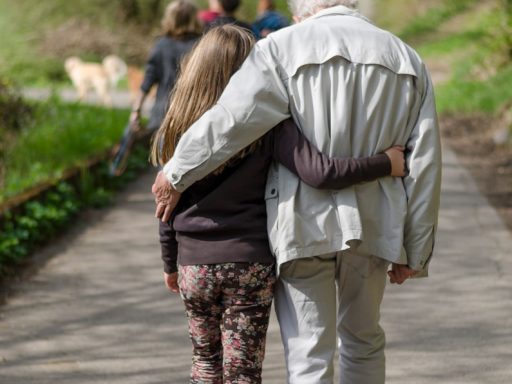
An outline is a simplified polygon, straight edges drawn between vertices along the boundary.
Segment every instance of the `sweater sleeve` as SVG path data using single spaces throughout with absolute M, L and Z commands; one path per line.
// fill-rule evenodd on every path
M 144 78 L 140 88 L 143 92 L 147 94 L 150 90 L 153 85 L 159 82 L 161 75 L 162 68 L 161 67 L 161 53 L 160 44 L 157 42 L 150 55 L 146 64 L 145 69 Z
M 176 238 L 176 234 L 171 225 L 167 223 L 160 221 L 159 224 L 159 233 L 161 248 L 161 256 L 163 261 L 164 267 L 164 271 L 169 274 L 177 272 L 177 256 L 178 244 Z
M 390 175 L 391 171 L 391 163 L 387 155 L 383 153 L 372 156 L 360 158 L 343 157 L 339 158 L 331 158 L 317 150 L 302 134 L 292 119 L 287 119 L 274 129 L 273 158 L 298 176 L 302 181 L 311 186 L 320 189 L 342 189 L 361 182 L 372 181 L 378 178 Z

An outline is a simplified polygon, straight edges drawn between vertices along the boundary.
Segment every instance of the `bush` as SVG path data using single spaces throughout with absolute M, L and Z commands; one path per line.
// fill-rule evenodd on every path
M 0 78 L 0 134 L 10 132 L 17 132 L 26 124 L 31 120 L 33 114 L 33 110 L 29 105 L 25 103 L 17 90 L 8 82 Z
M 15 215 L 10 212 L 4 213 L 3 224 L 0 233 L 0 275 L 5 272 L 7 267 L 18 263 L 38 244 L 45 240 L 54 236 L 58 229 L 68 222 L 80 207 L 80 201 L 74 189 L 68 183 L 61 183 L 52 191 L 39 201 L 31 201 L 25 204 L 21 212 Z
M 128 119 L 128 112 L 124 110 L 109 110 L 98 107 L 76 104 L 67 104 L 54 97 L 42 103 L 33 104 L 34 114 L 34 120 L 31 125 L 17 134 L 16 140 L 11 142 L 5 150 L 5 170 L 4 185 L 0 193 L 0 201 L 15 196 L 37 184 L 57 179 L 66 171 L 74 167 L 83 166 L 93 158 L 104 155 L 120 138 L 124 126 Z
M 33 109 L 27 104 L 23 100 L 19 94 L 9 83 L 4 80 L 0 79 L 0 189 L 4 189 L 5 167 L 5 158 L 7 149 L 23 126 L 27 125 L 31 120 L 33 116 Z

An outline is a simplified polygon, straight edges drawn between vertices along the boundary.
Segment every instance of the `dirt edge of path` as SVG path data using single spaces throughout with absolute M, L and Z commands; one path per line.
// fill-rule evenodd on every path
M 496 144 L 496 137 L 501 134 L 508 123 L 501 118 L 494 118 L 480 114 L 444 116 L 440 119 L 443 142 L 455 151 L 461 164 L 471 173 L 480 191 L 497 211 L 508 228 L 512 231 L 512 145 L 509 140 L 502 144 Z

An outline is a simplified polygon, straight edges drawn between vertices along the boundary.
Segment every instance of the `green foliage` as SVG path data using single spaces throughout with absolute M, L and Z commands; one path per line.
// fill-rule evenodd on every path
M 108 163 L 104 161 L 92 169 L 84 168 L 77 179 L 66 182 L 60 182 L 38 199 L 29 201 L 16 211 L 16 215 L 12 212 L 2 212 L 0 218 L 0 277 L 8 274 L 10 269 L 20 263 L 37 247 L 47 242 L 68 226 L 75 215 L 82 209 L 88 207 L 98 208 L 108 205 L 111 201 L 113 194 L 136 177 L 140 171 L 148 167 L 148 150 L 143 144 L 135 147 L 129 161 L 127 170 L 122 176 L 113 178 L 108 175 Z
M 0 78 L 0 190 L 4 190 L 5 180 L 5 174 L 6 152 L 21 129 L 25 125 L 31 120 L 33 113 L 32 108 L 24 102 L 18 92 L 13 88 L 11 84 Z
M 460 77 L 455 77 L 451 81 L 436 88 L 437 102 L 439 113 L 474 112 L 485 112 L 490 114 L 498 111 L 503 104 L 512 99 L 512 87 L 509 86 L 512 84 L 512 66 L 500 71 L 495 75 L 484 80 L 470 80 Z
M 2 141 L 4 152 L 0 164 L 0 185 L 0 202 L 8 197 L 16 195 L 37 184 L 56 180 L 66 171 L 75 167 L 81 167 L 81 172 L 69 182 L 61 182 L 49 190 L 41 197 L 27 202 L 15 212 L 0 212 L 0 277 L 8 272 L 11 267 L 17 265 L 37 246 L 49 240 L 67 225 L 72 217 L 83 207 L 101 207 L 110 203 L 113 193 L 134 177 L 142 169 L 148 166 L 148 157 L 147 148 L 140 146 L 135 148 L 129 160 L 127 170 L 122 177 L 111 178 L 108 173 L 108 163 L 105 159 L 91 168 L 88 164 L 92 158 L 104 158 L 107 151 L 119 140 L 128 117 L 128 111 L 108 110 L 97 107 L 63 103 L 53 96 L 48 102 L 26 105 L 16 93 L 5 87 L 0 94 L 0 109 L 6 113 L 17 112 L 14 116 L 2 116 L 3 126 L 10 127 L 11 141 Z M 25 117 L 30 114 L 31 119 Z
M 50 27 L 50 18 L 46 18 L 41 14 L 41 10 L 47 2 L 39 2 L 35 7 L 33 2 L 21 1 L 0 0 L 0 32 L 4 37 L 0 46 L 0 77 L 15 79 L 19 84 L 46 85 L 52 81 L 65 79 L 65 75 L 61 60 L 51 57 L 44 52 L 40 51 L 38 45 L 45 32 L 46 28 Z
M 39 201 L 29 201 L 23 208 L 22 212 L 15 215 L 10 212 L 5 212 L 3 216 L 2 227 L 0 233 L 0 275 L 4 274 L 8 267 L 17 264 L 39 244 L 55 235 L 57 231 L 70 221 L 73 215 L 77 212 L 81 205 L 80 201 L 76 192 L 72 186 L 66 183 L 60 183 L 56 188 L 48 193 Z
M 439 113 L 455 113 L 482 112 L 490 114 L 496 113 L 503 105 L 512 99 L 512 63 L 504 57 L 503 33 L 501 31 L 503 13 L 501 8 L 494 8 L 484 12 L 479 12 L 470 22 L 460 26 L 460 30 L 433 42 L 421 45 L 419 51 L 436 60 L 447 60 L 452 62 L 452 76 L 449 81 L 436 87 L 437 104 Z
M 426 34 L 436 31 L 442 23 L 465 10 L 477 0 L 451 0 L 449 1 L 445 1 L 439 5 L 431 8 L 421 16 L 416 18 L 403 29 L 399 34 L 401 38 L 407 41 L 410 41 Z
M 32 108 L 26 103 L 24 101 L 13 85 L 5 80 L 0 78 L 0 139 L 2 136 L 2 132 L 14 131 L 14 132 L 18 131 L 31 120 L 33 112 Z
M 462 31 L 438 40 L 429 41 L 418 46 L 418 53 L 424 58 L 444 56 L 470 49 L 481 43 L 487 37 L 487 33 L 480 29 L 475 30 Z
M 103 154 L 117 142 L 121 135 L 124 125 L 128 118 L 128 112 L 121 110 L 109 110 L 98 107 L 64 103 L 56 98 L 52 98 L 46 102 L 34 104 L 35 118 L 32 124 L 25 126 L 11 146 L 5 150 L 5 170 L 4 187 L 0 193 L 0 202 L 4 199 L 18 194 L 22 191 L 36 184 L 60 177 L 64 171 L 73 167 L 81 166 L 92 158 Z
M 501 0 L 500 7 L 495 10 L 493 17 L 492 23 L 489 24 L 488 36 L 486 48 L 486 52 L 494 55 L 496 63 L 496 66 L 508 65 L 512 60 L 512 0 Z
M 402 30 L 400 36 L 405 39 L 411 41 L 420 54 L 435 69 L 440 68 L 450 74 L 448 81 L 436 86 L 436 100 L 439 113 L 457 113 L 480 112 L 492 114 L 500 110 L 503 105 L 512 99 L 512 65 L 510 59 L 504 59 L 503 52 L 506 52 L 506 40 L 512 38 L 512 34 L 504 32 L 504 19 L 506 15 L 503 6 L 494 7 L 490 6 L 483 7 L 481 3 L 471 0 L 458 0 L 456 1 L 443 1 L 436 6 L 431 7 L 420 17 L 413 18 Z
M 503 33 L 502 35 L 505 41 L 505 47 L 509 60 L 512 60 L 512 0 L 503 0 L 503 6 L 504 10 L 503 15 Z

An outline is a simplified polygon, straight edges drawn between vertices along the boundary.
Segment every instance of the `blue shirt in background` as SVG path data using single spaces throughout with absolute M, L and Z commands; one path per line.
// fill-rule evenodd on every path
M 289 25 L 289 22 L 285 16 L 276 11 L 268 10 L 258 16 L 252 27 L 255 34 L 258 39 L 265 37 L 268 33 L 276 31 Z

